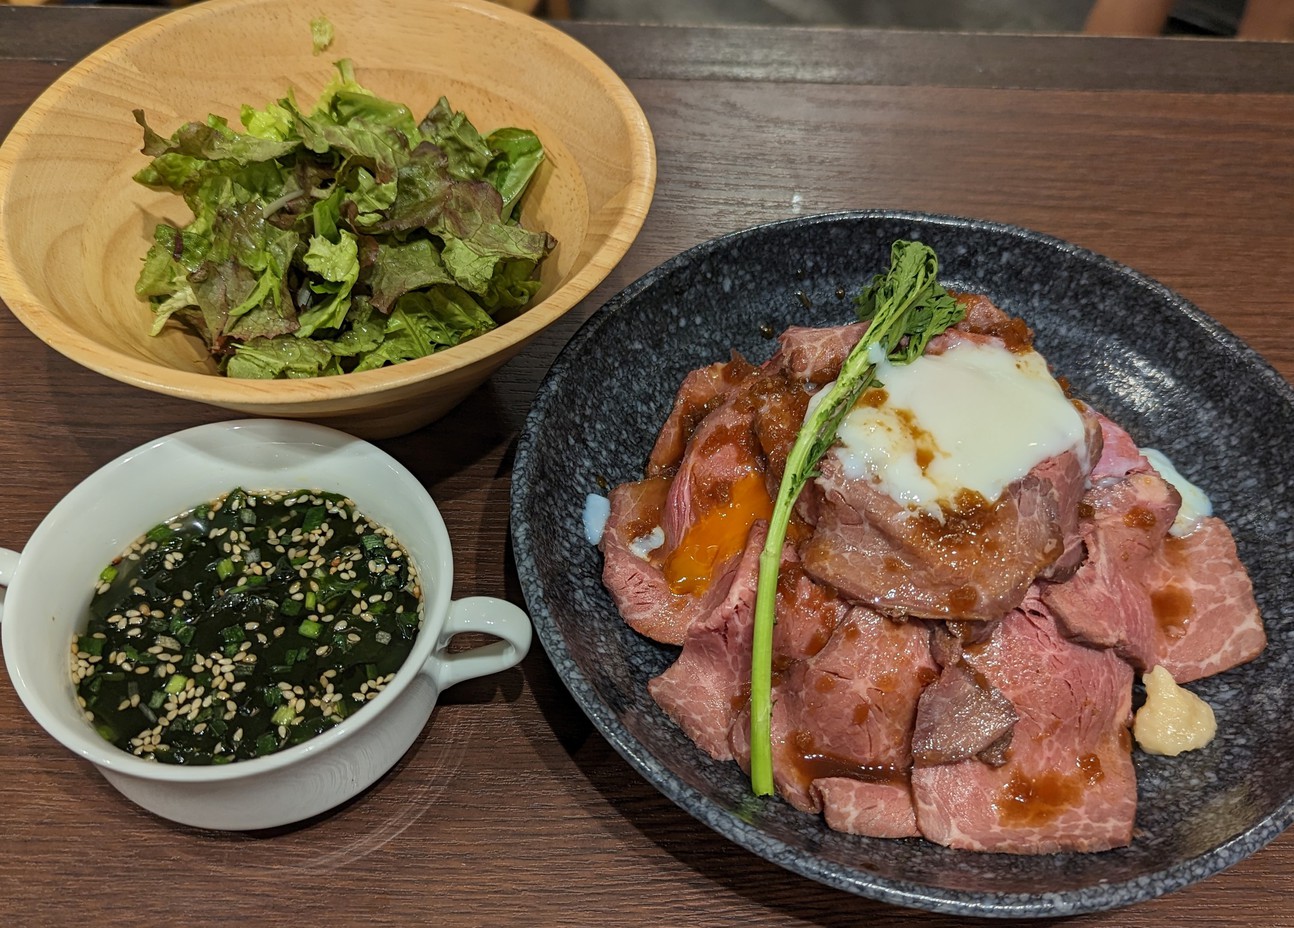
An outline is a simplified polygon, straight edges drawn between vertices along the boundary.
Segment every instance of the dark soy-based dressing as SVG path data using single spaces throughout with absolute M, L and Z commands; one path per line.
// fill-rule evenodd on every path
M 137 756 L 177 764 L 215 764 L 264 755 L 303 742 L 337 724 L 380 693 L 409 655 L 420 626 L 420 588 L 414 565 L 387 530 L 368 520 L 342 495 L 309 490 L 254 493 L 238 489 L 152 528 L 100 574 L 86 630 L 72 642 L 72 675 L 83 712 L 105 739 Z

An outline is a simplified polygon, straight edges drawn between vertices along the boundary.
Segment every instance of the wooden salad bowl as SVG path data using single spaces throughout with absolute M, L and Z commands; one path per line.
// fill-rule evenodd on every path
M 211 0 L 161 16 L 111 42 L 75 66 L 35 101 L 0 147 L 0 298 L 35 335 L 72 360 L 107 376 L 146 389 L 261 416 L 311 419 L 370 438 L 401 434 L 439 418 L 598 285 L 627 251 L 645 219 L 655 184 L 655 150 L 649 126 L 636 100 L 615 73 L 583 45 L 543 22 L 483 0 L 386 0 Z M 541 137 L 548 156 L 522 202 L 522 225 L 551 233 L 559 244 L 541 267 L 542 288 L 522 313 L 482 336 L 427 357 L 371 371 L 300 380 L 246 380 L 221 376 L 200 339 L 175 324 L 150 337 L 151 311 L 133 290 L 156 223 L 164 218 L 181 225 L 192 217 L 178 195 L 146 189 L 131 178 L 148 163 L 132 110 L 142 108 L 154 129 L 166 136 L 183 123 L 215 113 L 237 125 L 240 104 L 263 106 L 291 92 L 309 106 L 334 73 L 333 62 L 351 58 L 358 80 L 379 96 L 405 103 L 420 117 L 443 94 L 483 132 L 504 126 L 530 128 Z M 334 42 L 320 54 L 312 46 L 311 21 L 323 14 L 334 25 Z

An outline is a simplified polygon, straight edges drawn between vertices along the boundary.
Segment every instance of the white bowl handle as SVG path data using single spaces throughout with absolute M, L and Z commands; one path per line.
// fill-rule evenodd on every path
M 20 557 L 19 553 L 7 548 L 0 547 L 0 620 L 3 620 L 3 607 L 5 590 L 12 581 L 17 569 Z
M 489 597 L 471 597 L 451 602 L 447 618 L 435 651 L 424 666 L 423 671 L 435 681 L 439 691 L 466 680 L 499 672 L 519 663 L 528 651 L 532 636 L 532 628 L 527 614 L 512 603 Z M 468 650 L 451 653 L 446 650 L 451 637 L 462 632 L 481 632 L 496 636 L 501 640 Z

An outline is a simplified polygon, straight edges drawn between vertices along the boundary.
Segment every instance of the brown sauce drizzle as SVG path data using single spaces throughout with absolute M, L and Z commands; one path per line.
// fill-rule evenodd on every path
M 1012 353 L 1020 354 L 1031 350 L 1033 334 L 1025 322 L 1017 317 L 1009 317 L 1004 320 L 990 324 L 985 329 L 986 334 L 992 335 L 1001 339 L 1006 349 Z
M 1175 584 L 1169 584 L 1152 592 L 1150 597 L 1153 614 L 1159 627 L 1168 637 L 1179 638 L 1185 635 L 1193 610 L 1193 599 L 1189 591 Z
M 950 505 L 941 502 L 943 524 L 927 513 L 919 512 L 913 521 L 915 540 L 944 549 L 950 560 L 958 554 L 974 555 L 981 552 L 987 535 L 997 527 L 1002 517 L 1003 499 L 991 504 L 977 491 L 961 489 Z
M 1151 607 L 1157 623 L 1162 632 L 1170 638 L 1180 638 L 1185 634 L 1194 612 L 1193 598 L 1189 589 L 1171 581 L 1151 593 Z M 1184 539 L 1170 535 L 1164 538 L 1163 547 L 1164 556 L 1170 568 L 1180 577 L 1189 573 L 1188 543 Z
M 1153 529 L 1157 523 L 1156 516 L 1143 506 L 1133 506 L 1124 514 L 1123 523 L 1130 528 L 1147 529 Z
M 907 768 L 889 764 L 861 764 L 832 753 L 818 749 L 811 733 L 801 730 L 791 734 L 787 744 L 790 767 L 797 781 L 805 786 L 817 779 L 844 778 L 868 783 L 906 785 L 910 782 Z
M 885 405 L 888 400 L 888 393 L 884 388 L 876 387 L 872 387 L 865 391 L 857 400 L 856 405 L 871 408 L 879 408 Z
M 925 475 L 939 448 L 932 434 L 918 425 L 911 410 L 905 409 L 897 409 L 894 413 L 914 444 L 915 450 L 914 457 L 922 473 Z
M 810 580 L 802 565 L 797 562 L 782 565 L 778 577 L 776 610 L 778 614 L 789 614 L 793 609 L 804 621 L 811 620 L 816 624 L 805 645 L 805 656 L 812 656 L 825 647 L 835 630 L 839 614 L 839 598 L 832 589 Z
M 966 614 L 975 607 L 979 599 L 979 593 L 973 586 L 963 585 L 952 590 L 948 593 L 947 597 L 950 614 L 957 615 Z
M 994 801 L 999 821 L 1005 825 L 1017 827 L 1039 827 L 1048 824 L 1079 804 L 1087 787 L 1094 786 L 1105 777 L 1099 755 L 1088 753 L 1075 758 L 1075 769 L 1071 772 L 1045 771 L 1034 777 L 1027 776 L 1017 769 L 998 793 Z

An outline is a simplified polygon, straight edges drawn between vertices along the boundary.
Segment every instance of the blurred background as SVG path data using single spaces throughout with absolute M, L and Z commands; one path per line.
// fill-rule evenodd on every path
M 573 18 L 688 23 L 740 22 L 754 24 L 853 25 L 884 28 L 1019 32 L 1073 32 L 1083 30 L 1094 0 L 566 0 Z M 1221 35 L 1235 34 L 1244 0 L 1207 0 L 1177 4 L 1170 14 L 1163 14 L 1165 31 Z M 1120 5 L 1133 9 L 1146 0 L 1115 0 Z M 1165 4 L 1150 0 L 1150 7 L 1157 8 Z
M 1233 36 L 1262 39 L 1294 39 L 1294 0 L 1161 0 L 494 0 L 530 14 L 555 19 L 687 24 L 813 25 L 985 32 L 1086 32 L 1095 34 Z M 132 0 L 124 5 L 117 0 L 0 0 L 0 4 L 39 5 L 120 5 L 177 6 L 193 0 Z

